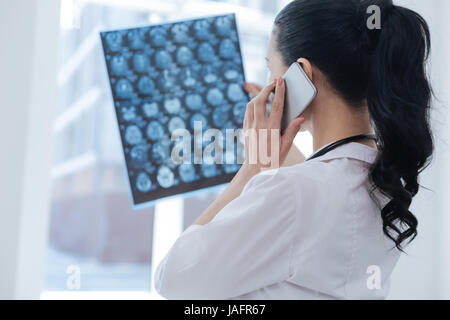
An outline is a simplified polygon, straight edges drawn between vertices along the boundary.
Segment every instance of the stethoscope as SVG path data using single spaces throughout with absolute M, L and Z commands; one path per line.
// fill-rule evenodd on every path
M 364 139 L 372 139 L 376 142 L 378 141 L 377 137 L 373 134 L 360 134 L 362 135 L 358 135 L 346 138 L 336 141 L 320 150 L 315 153 L 305 160 L 306 161 L 319 157 L 342 145 L 352 142 Z

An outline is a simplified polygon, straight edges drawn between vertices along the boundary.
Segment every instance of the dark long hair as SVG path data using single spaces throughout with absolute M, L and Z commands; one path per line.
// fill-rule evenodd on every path
M 384 234 L 394 241 L 396 247 L 401 251 L 403 242 L 409 239 L 408 244 L 416 237 L 418 221 L 409 208 L 419 188 L 418 176 L 430 163 L 434 145 L 429 123 L 429 116 L 432 92 L 426 73 L 426 64 L 430 49 L 430 33 L 426 21 L 417 13 L 409 9 L 395 5 L 387 0 L 296 0 L 287 5 L 277 16 L 274 24 L 278 49 L 282 56 L 284 64 L 288 66 L 301 57 L 309 59 L 325 76 L 330 84 L 343 99 L 356 108 L 367 106 L 378 139 L 379 155 L 369 170 L 369 179 L 372 184 L 371 195 L 373 199 L 377 199 L 374 195 L 377 190 L 387 198 L 387 202 L 380 207 Z M 369 28 L 367 22 L 372 13 L 368 9 L 372 4 L 380 8 L 381 28 Z

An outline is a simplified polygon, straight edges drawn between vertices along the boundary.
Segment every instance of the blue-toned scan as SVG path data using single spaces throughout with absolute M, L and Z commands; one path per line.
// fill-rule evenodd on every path
M 150 40 L 151 38 L 151 43 L 153 47 L 162 47 L 166 46 L 167 31 L 166 28 L 162 27 L 153 27 L 149 32 Z
M 109 32 L 111 33 L 107 33 L 105 39 L 106 39 L 106 43 L 110 52 L 114 52 L 119 51 L 122 47 L 122 37 L 121 33 L 117 32 Z
M 147 137 L 151 140 L 156 141 L 163 138 L 164 136 L 164 128 L 162 124 L 158 121 L 156 120 L 154 120 L 150 122 L 147 127 Z
M 197 83 L 197 78 L 196 74 L 191 71 L 191 69 L 187 68 L 180 72 L 179 79 L 179 80 L 181 84 L 185 89 L 189 89 L 194 88 Z
M 210 32 L 210 22 L 206 20 L 198 20 L 200 21 L 196 21 L 193 25 L 194 34 L 195 34 L 197 40 L 206 40 L 211 36 Z
M 225 65 L 223 69 L 223 73 L 225 80 L 229 81 L 230 82 L 235 82 L 240 76 L 240 72 L 238 69 L 237 70 L 233 64 L 231 64 L 231 67 L 228 63 L 227 65 Z
M 166 111 L 170 114 L 177 114 L 180 112 L 181 108 L 181 101 L 177 98 L 173 98 L 165 100 L 164 105 Z
M 140 54 L 135 54 L 133 58 L 133 66 L 136 72 L 140 73 L 144 73 L 145 72 L 149 69 L 150 65 L 149 62 L 149 58 L 146 54 L 142 53 L 138 53 Z
M 184 129 L 186 128 L 185 121 L 180 117 L 174 117 L 169 121 L 168 126 L 169 132 L 171 133 L 178 129 Z
M 152 79 L 151 78 L 147 76 L 144 76 L 140 78 L 138 82 L 138 91 L 144 95 L 148 95 L 152 93 L 155 88 L 155 85 Z
M 158 50 L 155 54 L 155 65 L 160 69 L 164 69 L 168 67 L 169 67 L 172 62 L 172 58 L 170 54 L 167 50 Z
M 221 90 L 217 88 L 213 88 L 209 90 L 208 91 L 206 97 L 208 103 L 213 106 L 217 106 L 221 105 L 224 101 L 224 96 Z
M 190 125 L 192 129 L 195 129 L 196 121 L 203 129 L 208 128 L 209 128 L 207 119 L 203 114 L 199 113 L 194 113 L 190 119 Z
M 132 148 L 129 154 L 130 161 L 131 165 L 135 168 L 144 168 L 146 165 L 149 159 L 148 158 L 148 153 L 149 145 L 145 144 L 141 144 L 143 145 L 137 145 Z
M 234 105 L 233 110 L 233 115 L 236 123 L 243 123 L 246 109 L 247 104 L 242 102 L 241 102 Z
M 170 145 L 168 141 L 163 140 L 157 142 L 153 145 L 152 152 L 152 156 L 156 163 L 163 163 L 170 158 Z
M 229 119 L 230 109 L 231 108 L 227 105 L 228 106 L 224 106 L 216 108 L 213 113 L 213 122 L 215 127 L 220 128 L 224 126 Z
M 184 193 L 229 182 L 240 167 L 237 146 L 232 150 L 224 150 L 225 140 L 218 143 L 209 153 L 204 151 L 211 143 L 209 129 L 218 129 L 224 137 L 226 129 L 236 130 L 242 128 L 246 108 L 249 98 L 242 86 L 245 80 L 238 34 L 234 14 L 230 14 L 149 26 L 101 32 L 101 40 L 123 148 L 133 205 L 140 206 L 161 198 Z M 179 137 L 184 138 L 182 146 L 187 146 L 187 159 L 184 154 L 182 161 L 171 158 Z M 232 159 L 228 164 L 225 158 Z M 215 162 L 222 157 L 224 161 Z
M 223 37 L 228 35 L 235 30 L 232 29 L 234 28 L 233 24 L 234 24 L 230 16 L 222 16 L 224 17 L 220 17 L 215 20 L 215 24 L 216 30 L 218 35 Z
M 166 166 L 162 166 L 158 169 L 157 176 L 157 180 L 161 187 L 166 188 L 166 189 L 172 186 L 173 186 L 175 179 L 174 174 L 170 168 Z
M 217 75 L 217 70 L 215 70 L 210 66 L 206 66 L 201 72 L 202 77 L 205 84 L 211 86 L 216 84 L 219 80 L 220 79 L 218 73 Z
M 197 52 L 198 58 L 201 62 L 205 63 L 212 62 L 215 58 L 215 54 L 214 49 L 211 44 L 205 42 L 205 43 L 200 44 L 197 49 Z
M 159 108 L 157 103 L 155 102 L 144 102 L 142 106 L 142 109 L 145 116 L 149 118 L 153 118 L 158 116 L 159 112 Z
M 211 163 L 213 164 L 203 164 L 201 169 L 202 171 L 203 176 L 206 178 L 210 178 L 216 176 L 219 172 L 215 163 Z
M 151 189 L 152 183 L 149 176 L 146 173 L 142 172 L 140 173 L 139 173 L 136 179 L 136 187 L 138 191 L 143 192 L 147 192 Z
M 188 65 L 191 61 L 193 56 L 191 51 L 188 47 L 184 46 L 178 49 L 176 55 L 178 64 L 183 65 Z
M 172 76 L 166 73 L 164 73 L 157 81 L 157 85 L 162 94 L 169 93 L 176 85 L 176 79 Z
M 194 93 L 189 93 L 185 98 L 185 103 L 187 107 L 191 110 L 200 110 L 203 106 L 202 96 L 200 94 Z
M 235 83 L 231 83 L 227 88 L 227 96 L 230 101 L 235 102 L 241 101 L 245 100 L 246 96 L 245 92 L 243 90 L 240 85 L 239 85 Z
M 143 30 L 139 29 L 135 29 L 128 32 L 127 36 L 129 43 L 130 48 L 135 49 L 140 49 L 144 47 L 144 41 L 145 33 Z
M 116 55 L 118 56 L 113 56 L 111 60 L 111 66 L 112 72 L 116 75 L 121 75 L 125 74 L 128 68 L 127 64 L 127 60 L 122 56 L 120 55 Z
M 219 48 L 219 53 L 221 57 L 225 59 L 229 59 L 233 58 L 236 53 L 236 48 L 235 43 L 231 40 L 227 38 L 221 41 Z
M 179 175 L 182 181 L 186 183 L 192 182 L 196 180 L 197 178 L 195 168 L 193 164 L 187 163 L 183 163 L 179 165 L 178 169 Z
M 120 99 L 128 99 L 132 98 L 133 94 L 133 88 L 129 80 L 125 79 L 119 79 L 116 84 L 115 87 L 116 96 Z
M 125 131 L 125 141 L 130 145 L 135 145 L 141 143 L 143 137 L 142 133 L 140 129 L 137 125 L 131 125 L 127 127 Z

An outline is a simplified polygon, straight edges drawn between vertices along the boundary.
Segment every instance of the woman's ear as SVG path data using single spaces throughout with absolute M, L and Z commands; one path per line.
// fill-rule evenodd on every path
M 311 81 L 313 81 L 313 70 L 311 62 L 307 59 L 305 58 L 299 58 L 297 61 L 302 67 L 305 72 L 308 76 Z

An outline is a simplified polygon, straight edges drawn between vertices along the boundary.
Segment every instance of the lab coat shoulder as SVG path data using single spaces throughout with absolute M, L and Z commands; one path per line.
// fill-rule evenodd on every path
M 170 299 L 225 299 L 244 294 L 287 279 L 292 275 L 293 269 L 291 264 L 294 236 L 296 231 L 297 219 L 296 193 L 294 179 L 290 170 L 282 168 L 261 173 L 253 177 L 245 186 L 240 196 L 229 203 L 206 225 L 192 225 L 183 232 L 158 267 L 155 276 L 155 288 L 163 296 Z
M 396 260 L 396 253 L 390 253 L 386 248 L 381 219 L 378 207 L 373 203 L 368 192 L 368 183 L 367 169 L 365 163 L 356 159 L 341 157 L 324 161 L 311 161 L 293 167 L 292 175 L 299 178 L 294 180 L 296 184 L 297 210 L 297 225 L 294 242 L 291 265 L 293 271 L 287 281 L 301 287 L 336 298 L 364 297 L 371 298 L 386 295 L 384 283 L 382 293 L 366 289 L 367 267 L 373 264 L 382 266 L 383 270 L 388 274 Z

